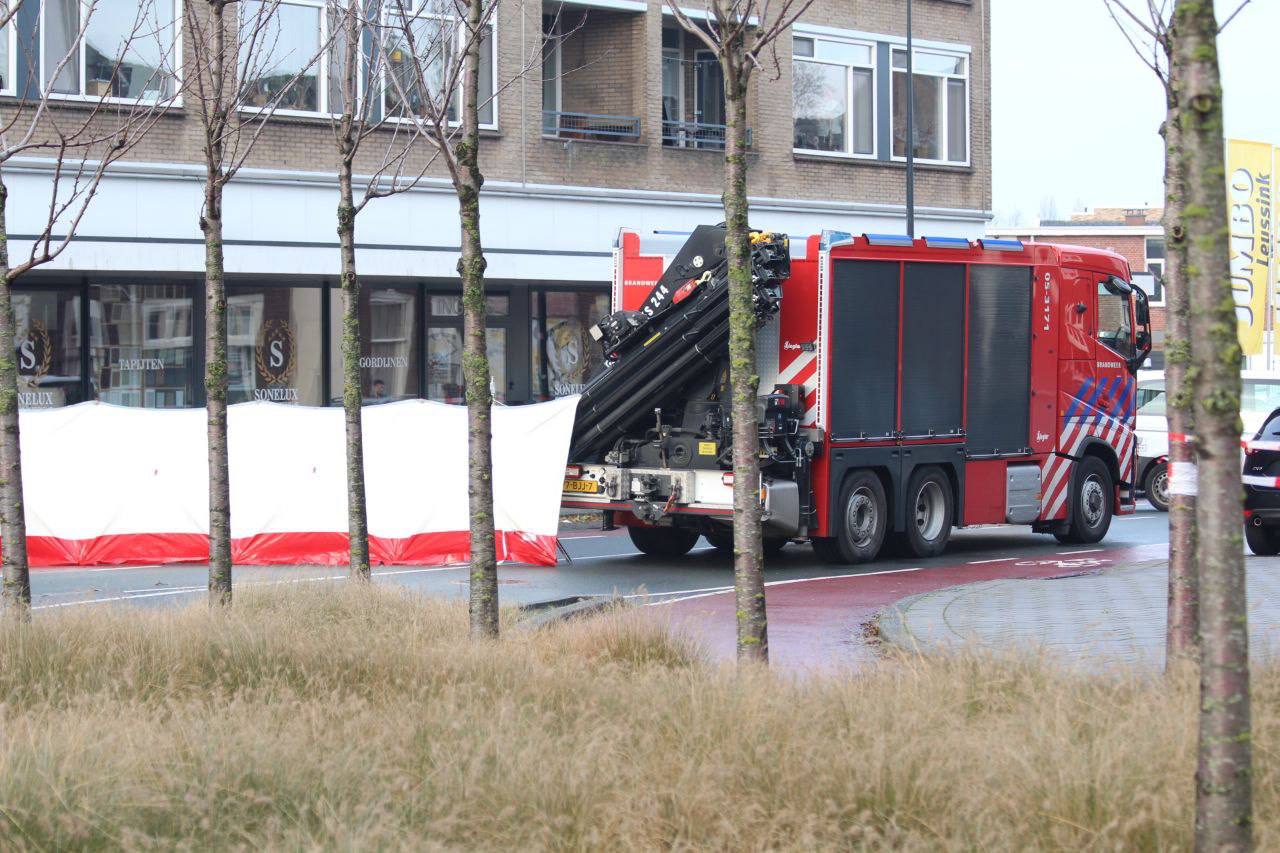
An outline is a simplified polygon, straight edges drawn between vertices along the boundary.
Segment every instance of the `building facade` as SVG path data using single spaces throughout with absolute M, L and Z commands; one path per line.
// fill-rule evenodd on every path
M 986 230 L 990 236 L 1034 242 L 1047 242 L 1105 249 L 1121 255 L 1128 261 L 1134 282 L 1144 289 L 1150 301 L 1153 347 L 1148 366 L 1154 369 L 1164 369 L 1165 302 L 1162 279 L 1165 260 L 1165 241 L 1163 225 L 1163 208 L 1099 208 L 1072 214 L 1068 220 L 1042 220 L 1038 226 L 991 226 Z
M 724 102 L 718 65 L 656 0 L 501 3 L 485 48 L 481 221 L 488 266 L 490 352 L 497 399 L 518 404 L 577 392 L 600 364 L 586 329 L 608 310 L 613 246 L 619 228 L 677 232 L 721 220 Z M 71 246 L 54 263 L 23 278 L 15 295 L 23 406 L 56 406 L 94 399 L 129 406 L 182 407 L 203 404 L 203 274 L 201 127 L 195 111 L 178 101 L 134 150 L 108 173 Z M 752 226 L 801 235 L 832 229 L 856 232 L 904 232 L 906 47 L 904 1 L 816 0 L 756 76 L 749 97 Z M 231 399 L 341 404 L 335 156 L 325 57 L 264 131 L 244 168 L 226 189 L 225 221 Z M 416 190 L 370 203 L 357 221 L 364 394 L 370 401 L 418 396 L 451 402 L 462 400 L 457 204 L 442 169 L 432 165 Z M 991 210 L 989 12 L 988 0 L 914 0 L 917 232 L 977 237 Z M 78 66 L 42 83 L 43 63 L 87 7 L 74 1 L 24 9 L 1 42 L 8 94 L 40 84 L 58 93 L 57 109 L 72 111 L 104 91 L 95 71 L 119 40 L 108 11 L 123 0 L 97 0 Z M 44 222 L 52 163 L 22 157 L 6 166 L 10 243 L 19 257 Z M 285 0 L 280 44 L 323 46 L 328 25 L 321 0 Z M 381 148 L 368 143 L 356 171 L 371 174 Z M 364 97 L 388 98 L 381 81 L 368 81 Z M 429 163 L 425 145 L 410 167 Z

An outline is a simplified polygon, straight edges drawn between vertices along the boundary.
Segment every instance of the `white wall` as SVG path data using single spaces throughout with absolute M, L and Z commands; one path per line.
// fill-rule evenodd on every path
M 488 275 L 495 279 L 607 282 L 611 276 L 611 250 L 619 228 L 682 231 L 723 219 L 718 197 L 702 194 L 626 191 L 490 182 L 482 197 L 482 234 L 488 258 Z M 201 170 L 172 164 L 119 164 L 106 178 L 79 226 L 77 240 L 48 268 L 66 270 L 200 272 L 203 268 L 203 244 L 197 221 L 202 200 Z M 338 265 L 335 228 L 336 183 L 330 174 L 246 169 L 227 188 L 225 206 L 226 270 L 231 273 L 333 275 Z M 456 275 L 458 232 L 456 201 L 449 186 L 436 183 L 396 197 L 373 201 L 357 221 L 358 260 L 362 275 L 449 279 Z M 830 229 L 854 232 L 905 232 L 901 210 L 897 206 L 754 199 L 752 226 L 801 235 Z M 31 160 L 10 164 L 4 177 L 9 189 L 8 227 L 14 260 L 20 260 L 31 245 L 20 238 L 41 228 L 48 207 L 51 184 L 48 162 Z M 980 237 L 987 211 L 922 209 L 917 211 L 917 234 Z

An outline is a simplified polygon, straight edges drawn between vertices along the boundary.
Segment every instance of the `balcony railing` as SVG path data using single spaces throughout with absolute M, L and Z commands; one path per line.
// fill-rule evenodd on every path
M 598 141 L 636 142 L 640 139 L 641 121 L 640 117 L 631 117 L 556 111 L 543 111 L 543 134 L 559 138 Z
M 727 126 L 723 124 L 716 124 L 692 121 L 678 121 L 664 120 L 662 139 L 664 145 L 670 147 L 698 148 L 713 150 L 724 150 L 725 142 Z M 752 131 L 749 127 L 746 132 L 746 143 L 749 148 L 752 143 Z

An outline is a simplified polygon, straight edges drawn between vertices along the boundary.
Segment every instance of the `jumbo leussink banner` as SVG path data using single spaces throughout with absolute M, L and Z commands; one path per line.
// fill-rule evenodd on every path
M 1231 282 L 1239 327 L 1239 338 L 1245 355 L 1253 355 L 1262 352 L 1268 298 L 1273 242 L 1273 148 L 1271 144 L 1240 140 L 1227 140 L 1226 152 Z
M 64 408 L 20 411 L 28 544 L 32 565 L 141 564 L 208 561 L 208 492 L 205 409 L 154 410 L 90 402 Z M 254 402 L 229 406 L 228 417 L 233 558 L 237 564 L 343 564 L 348 561 L 343 410 Z M 446 565 L 469 560 L 466 408 L 418 399 L 367 407 L 362 415 L 371 560 L 376 564 Z M 499 560 L 554 565 L 561 490 L 578 397 L 568 397 L 538 405 L 493 408 L 494 513 Z

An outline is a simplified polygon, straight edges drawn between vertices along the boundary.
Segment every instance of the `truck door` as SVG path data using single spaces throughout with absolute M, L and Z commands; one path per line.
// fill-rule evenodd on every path
M 1138 351 L 1132 290 L 1128 284 L 1108 275 L 1096 275 L 1094 365 L 1095 388 L 1092 425 L 1094 437 L 1111 446 L 1116 455 L 1122 488 L 1132 482 L 1132 458 L 1134 438 L 1132 427 L 1136 387 L 1134 373 Z

